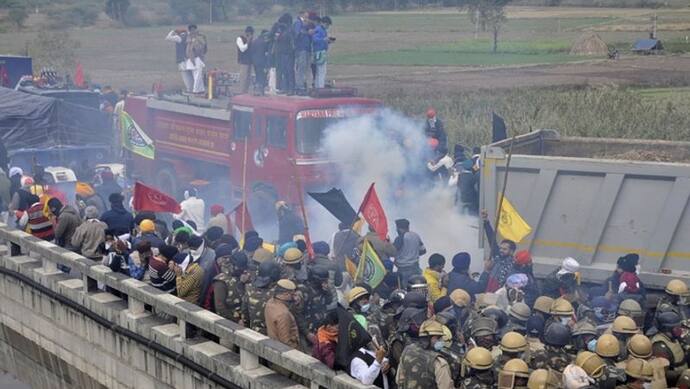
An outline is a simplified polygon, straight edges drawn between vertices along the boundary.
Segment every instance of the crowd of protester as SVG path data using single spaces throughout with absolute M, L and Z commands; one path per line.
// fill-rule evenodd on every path
M 580 265 L 575 258 L 564 258 L 560 266 L 540 281 L 534 277 L 530 252 L 518 250 L 511 240 L 498 240 L 485 212 L 479 213 L 491 251 L 479 274 L 470 273 L 472 257 L 461 251 L 450 259 L 450 271 L 446 273 L 447 259 L 426 247 L 408 219 L 396 220 L 396 239 L 381 239 L 373 230 L 363 234 L 359 226 L 341 225 L 329 243 L 320 240 L 308 247 L 300 219 L 286 202 L 276 203 L 281 240 L 267 243 L 256 230 L 239 234 L 221 205 L 207 206 L 192 187 L 186 191 L 181 210 L 168 224 L 168 215 L 130 211 L 119 185 L 107 173 L 96 184 L 79 183 L 76 202 L 54 196 L 21 169 L 11 168 L 3 198 L 8 198 L 11 223 L 39 238 L 50 241 L 119 272 L 142 281 L 309 354 L 333 369 L 342 369 L 362 383 L 383 388 L 658 388 L 669 387 L 688 388 L 690 377 L 687 362 L 690 339 L 687 300 L 690 292 L 683 280 L 671 279 L 660 298 L 649 294 L 638 276 L 639 256 L 633 253 L 621 256 L 605 284 L 589 286 L 581 282 Z M 359 256 L 363 244 L 370 244 L 387 269 L 386 277 L 376 287 L 353 280 L 346 261 Z M 342 335 L 342 321 L 352 318 L 370 341 L 348 350 L 345 358 L 338 354 L 349 334 Z M 421 270 L 420 259 L 429 252 L 427 268 Z

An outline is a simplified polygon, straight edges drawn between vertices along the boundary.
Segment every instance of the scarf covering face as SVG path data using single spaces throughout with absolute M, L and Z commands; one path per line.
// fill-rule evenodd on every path
M 317 338 L 319 343 L 337 343 L 338 337 L 338 331 L 336 330 L 330 330 L 325 326 L 323 326 L 318 329 L 317 334 Z

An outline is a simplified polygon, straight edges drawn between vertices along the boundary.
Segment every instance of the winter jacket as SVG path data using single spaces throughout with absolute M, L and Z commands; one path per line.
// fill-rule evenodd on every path
M 442 148 L 447 148 L 447 135 L 444 129 L 443 122 L 437 117 L 432 127 L 431 123 L 427 120 L 425 126 L 425 136 L 439 140 L 439 148 L 444 147 Z
M 217 265 L 215 259 L 216 255 L 214 250 L 210 248 L 201 246 L 203 247 L 200 254 L 198 254 L 193 251 L 189 254 L 194 258 L 194 261 L 199 263 L 204 272 L 204 275 L 201 284 L 201 294 L 197 303 L 198 305 L 202 306 L 205 301 L 213 280 L 220 270 Z
M 62 247 L 65 247 L 71 244 L 71 240 L 77 228 L 81 225 L 82 221 L 77 210 L 73 207 L 69 205 L 65 205 L 61 210 L 57 219 L 57 224 L 55 228 L 55 236 L 56 244 Z
M 309 33 L 309 28 L 313 28 L 310 22 L 303 22 L 301 18 L 298 17 L 293 24 L 295 51 L 311 51 L 312 39 Z
M 108 228 L 114 231 L 117 236 L 130 233 L 134 226 L 134 219 L 131 213 L 126 210 L 121 204 L 113 204 L 111 210 L 107 211 L 101 215 L 100 220 L 107 224 Z
M 313 52 L 323 51 L 327 51 L 329 46 L 328 35 L 327 29 L 320 25 L 315 28 L 315 31 L 313 37 Z
M 102 253 L 98 252 L 99 245 L 105 241 L 105 231 L 108 225 L 96 219 L 89 219 L 82 223 L 75 231 L 71 241 L 72 246 L 84 256 L 94 260 L 102 258 Z
M 293 236 L 304 233 L 304 225 L 301 219 L 295 214 L 293 210 L 290 209 L 285 211 L 279 218 L 279 234 L 278 245 L 293 241 Z
M 441 286 L 441 275 L 440 273 L 429 268 L 423 270 L 423 275 L 427 282 L 430 302 L 433 303 L 438 299 L 446 295 L 447 293 L 447 289 Z
M 316 254 L 312 262 L 308 266 L 308 268 L 320 267 L 325 268 L 329 271 L 334 271 L 334 279 L 333 281 L 335 286 L 339 286 L 342 285 L 343 279 L 342 272 L 338 270 L 337 264 L 326 256 Z
M 391 257 L 396 257 L 397 251 L 394 245 L 388 241 L 383 240 L 374 232 L 368 232 L 364 237 L 360 238 L 357 245 L 361 248 L 365 239 L 369 242 L 381 260 L 387 259 Z
M 102 198 L 104 202 L 108 200 L 111 194 L 116 193 L 121 194 L 123 190 L 117 183 L 117 182 L 113 180 L 108 180 L 110 181 L 105 181 L 100 185 L 95 188 L 97 194 Z
M 54 239 L 54 229 L 52 221 L 45 216 L 43 203 L 37 202 L 27 209 L 28 219 L 27 227 L 29 232 L 35 237 L 45 240 L 50 241 Z
M 196 262 L 189 265 L 185 271 L 176 277 L 176 282 L 177 296 L 190 303 L 197 304 L 201 295 L 201 283 L 204 276 L 204 271 L 199 264 Z
M 467 271 L 463 272 L 458 272 L 454 270 L 449 273 L 448 294 L 452 293 L 455 289 L 464 289 L 471 297 L 474 300 L 476 294 L 484 293 L 486 289 L 489 276 L 488 272 L 482 272 L 479 281 L 475 281 L 468 273 Z
M 6 210 L 10 203 L 11 199 L 11 189 L 12 183 L 5 173 L 4 171 L 0 170 L 0 210 Z
M 133 246 L 135 249 L 141 242 L 146 241 L 150 242 L 152 247 L 160 249 L 166 243 L 159 236 L 151 232 L 147 232 L 134 239 Z
M 298 327 L 294 316 L 283 302 L 275 298 L 270 298 L 266 304 L 265 309 L 265 319 L 267 330 L 267 335 L 273 339 L 281 342 L 295 349 L 300 348 Z
M 268 44 L 264 36 L 257 36 L 252 42 L 249 48 L 250 53 L 251 61 L 254 66 L 259 68 L 263 68 L 267 67 L 268 63 Z

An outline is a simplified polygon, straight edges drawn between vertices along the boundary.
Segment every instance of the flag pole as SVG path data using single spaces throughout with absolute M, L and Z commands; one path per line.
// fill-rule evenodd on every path
M 247 205 L 247 192 L 246 188 L 247 170 L 248 148 L 248 134 L 245 138 L 243 163 L 242 184 L 242 191 L 243 189 L 242 198 L 242 207 L 241 211 L 242 219 L 241 231 L 242 237 L 245 233 L 245 220 L 246 214 L 245 216 Z
M 362 210 L 362 204 L 365 202 L 363 201 L 360 205 L 356 214 L 349 228 L 349 232 L 354 232 L 354 227 L 358 220 L 359 220 L 359 216 Z M 339 245 L 339 247 L 333 247 L 334 251 L 333 250 L 334 256 L 335 256 L 349 240 L 350 238 L 350 234 L 348 234 Z M 365 195 L 364 201 L 365 200 L 367 199 L 367 194 L 369 193 L 369 189 Z M 376 183 L 372 183 L 369 188 L 370 188 Z M 347 257 L 349 256 L 344 256 Z
M 304 223 L 304 231 L 306 239 L 311 243 L 311 239 L 309 235 L 309 229 L 306 210 L 304 202 L 303 190 L 301 181 L 301 177 L 298 170 L 296 160 L 292 159 L 294 171 L 298 194 L 301 211 Z M 311 260 L 311 251 L 308 249 L 308 253 Z
M 509 171 L 513 151 L 513 147 L 516 136 L 514 135 L 511 139 L 511 143 L 510 141 L 508 156 L 506 164 L 506 168 L 504 176 L 503 186 L 499 200 L 498 204 L 498 208 L 496 214 L 495 225 L 494 223 L 495 232 L 498 233 L 498 229 L 502 207 L 503 200 L 505 196 L 508 181 Z

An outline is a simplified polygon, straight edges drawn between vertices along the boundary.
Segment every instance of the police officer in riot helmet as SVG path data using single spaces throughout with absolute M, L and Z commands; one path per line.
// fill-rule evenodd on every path
M 680 316 L 676 312 L 670 311 L 657 314 L 656 323 L 656 329 L 659 331 L 651 338 L 653 354 L 656 357 L 666 358 L 671 364 L 667 370 L 667 378 L 669 385 L 673 386 L 676 382 L 684 370 L 688 368 L 685 352 L 680 341 L 682 335 L 681 320 Z
M 272 292 L 278 280 L 280 280 L 281 270 L 279 265 L 271 260 L 259 263 L 257 276 L 251 284 L 246 285 L 246 291 L 242 301 L 242 315 L 245 326 L 266 335 L 265 314 L 264 316 L 266 302 L 272 297 Z
M 546 366 L 557 371 L 562 371 L 567 365 L 571 363 L 571 356 L 566 352 L 565 347 L 570 344 L 572 334 L 570 328 L 564 324 L 558 322 L 554 322 L 546 327 L 543 341 L 545 345 Z
M 328 312 L 336 308 L 337 300 L 337 295 L 335 289 L 329 282 L 329 269 L 323 266 L 318 265 L 313 267 L 308 268 L 308 279 L 306 283 L 298 289 L 302 291 L 304 300 L 303 311 L 309 333 L 315 334 L 320 324 L 325 318 Z
M 405 347 L 397 370 L 396 381 L 399 389 L 453 388 L 453 383 L 450 368 L 447 362 L 439 353 L 445 345 L 443 338 L 444 333 L 442 325 L 434 320 L 426 320 L 419 330 L 420 341 L 411 343 Z
M 612 334 L 618 339 L 621 352 L 618 359 L 623 360 L 627 358 L 627 345 L 628 341 L 631 337 L 639 332 L 637 325 L 633 319 L 629 317 L 625 316 L 618 316 L 614 321 L 611 327 Z
M 498 376 L 497 388 L 501 389 L 526 389 L 527 387 L 529 376 L 529 368 L 526 362 L 521 359 L 517 358 L 516 359 L 512 359 L 506 362 L 500 370 Z
M 421 293 L 428 298 L 428 286 L 427 281 L 425 277 L 421 275 L 414 275 L 409 277 L 407 284 L 407 292 L 417 292 Z
M 488 349 L 481 347 L 475 347 L 467 352 L 463 360 L 461 375 L 464 377 L 460 387 L 464 389 L 486 389 L 493 388 L 495 384 L 495 377 L 493 368 L 494 364 L 494 360 L 492 354 Z

